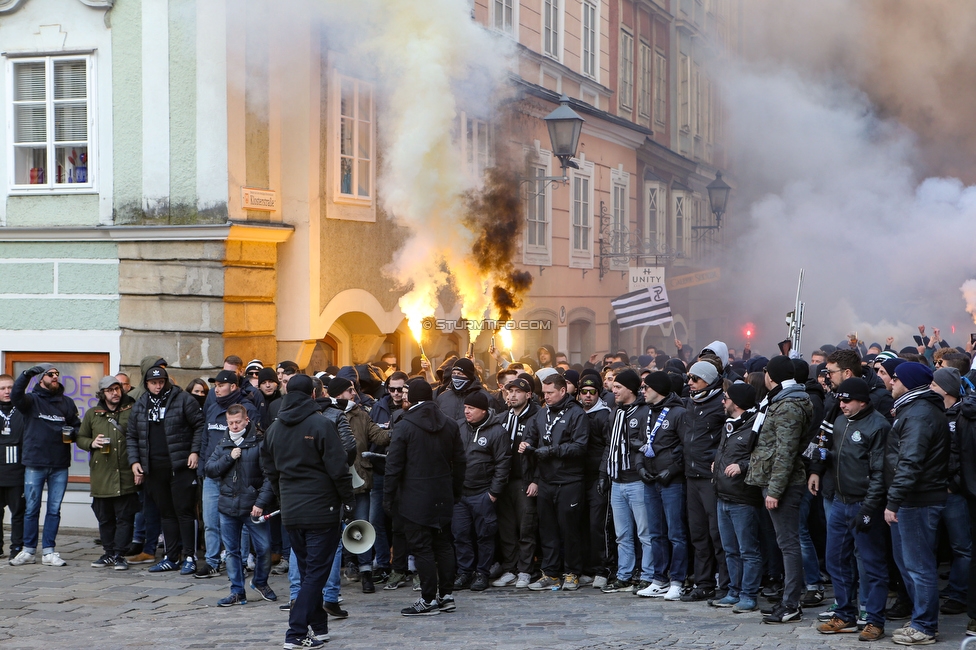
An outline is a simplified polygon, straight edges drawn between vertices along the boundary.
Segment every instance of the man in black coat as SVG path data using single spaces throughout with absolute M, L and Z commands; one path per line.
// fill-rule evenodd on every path
M 455 611 L 453 588 L 455 573 L 455 560 L 450 531 L 454 505 L 460 500 L 465 476 L 465 462 L 464 449 L 456 422 L 445 416 L 433 401 L 432 387 L 421 378 L 409 382 L 404 415 L 395 425 L 386 461 L 384 509 L 391 512 L 395 505 L 403 522 L 408 547 L 414 557 L 421 584 L 421 598 L 413 605 L 400 611 L 405 616 L 422 616 Z
M 312 398 L 313 384 L 310 377 L 297 373 L 290 380 L 277 419 L 266 433 L 263 449 L 264 468 L 281 505 L 282 524 L 286 527 L 299 568 L 301 588 L 291 607 L 284 648 L 318 647 L 328 639 L 327 615 L 323 607 L 322 592 L 330 573 L 340 538 L 340 521 L 351 513 L 354 498 L 347 457 L 334 424 L 319 412 L 319 407 Z
M 581 405 L 568 394 L 565 380 L 560 374 L 552 374 L 543 381 L 543 393 L 546 404 L 527 424 L 523 441 L 519 447 L 519 454 L 528 454 L 526 477 L 529 482 L 528 496 L 538 496 L 539 526 L 543 556 L 542 563 L 543 574 L 539 580 L 529 585 L 529 589 L 541 591 L 561 587 L 567 590 L 577 590 L 583 563 L 582 546 L 578 542 L 583 533 L 582 528 L 584 501 L 584 469 L 589 426 L 586 414 Z
M 0 377 L 0 528 L 3 524 L 4 507 L 9 508 L 11 515 L 11 529 L 9 555 L 11 560 L 18 555 L 23 546 L 25 501 L 24 496 L 24 479 L 25 469 L 21 461 L 21 457 L 24 423 L 22 415 L 13 405 L 11 397 L 14 378 L 3 373 Z
M 498 529 L 498 522 L 495 508 L 507 482 L 512 458 L 509 439 L 501 420 L 490 410 L 488 399 L 479 391 L 465 397 L 465 418 L 459 424 L 465 451 L 466 470 L 461 500 L 455 505 L 452 525 L 458 566 L 455 589 L 469 588 L 473 591 L 484 591 L 488 586 L 488 579 L 495 552 L 495 539 Z
M 602 380 L 597 372 L 586 371 L 579 381 L 578 400 L 586 412 L 589 427 L 584 482 L 587 504 L 586 528 L 588 532 L 587 541 L 587 550 L 584 557 L 584 574 L 593 578 L 593 587 L 602 589 L 607 584 L 608 578 L 617 565 L 616 534 L 609 516 L 609 491 L 600 479 L 603 456 L 608 442 L 607 433 L 609 429 L 610 408 L 600 398 Z
M 136 485 L 143 484 L 159 510 L 166 547 L 166 557 L 148 570 L 154 573 L 179 569 L 184 576 L 195 572 L 196 507 L 197 471 L 201 442 L 206 422 L 198 403 L 190 394 L 171 384 L 164 368 L 155 365 L 147 370 L 143 383 L 145 390 L 133 406 L 126 433 L 128 458 Z M 184 562 L 180 568 L 181 553 Z

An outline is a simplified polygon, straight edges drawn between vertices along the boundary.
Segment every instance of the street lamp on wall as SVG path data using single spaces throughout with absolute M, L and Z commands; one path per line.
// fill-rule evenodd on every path
M 708 194 L 711 210 L 715 216 L 716 222 L 715 229 L 721 228 L 721 219 L 725 212 L 731 187 L 723 180 L 721 172 L 716 172 L 716 178 L 706 187 Z
M 579 169 L 578 164 L 571 159 L 575 157 L 584 120 L 569 106 L 569 97 L 564 93 L 560 99 L 560 106 L 544 118 L 548 129 L 553 153 L 560 161 L 564 179 L 568 168 Z

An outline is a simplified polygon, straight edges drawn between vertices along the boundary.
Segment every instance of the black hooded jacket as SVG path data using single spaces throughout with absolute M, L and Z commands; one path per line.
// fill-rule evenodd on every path
M 161 395 L 168 393 L 164 406 L 163 426 L 172 468 L 185 468 L 190 454 L 200 454 L 202 439 L 206 425 L 206 421 L 198 402 L 188 393 L 176 386 L 172 386 L 167 378 Z M 130 465 L 139 462 L 145 473 L 150 474 L 149 423 L 150 394 L 148 388 L 133 405 L 126 433 L 127 443 L 127 451 Z M 207 459 L 200 459 L 197 463 L 202 464 Z
M 475 496 L 487 492 L 496 498 L 500 497 L 508 480 L 512 459 L 512 455 L 507 432 L 504 426 L 504 419 L 489 411 L 482 422 L 473 424 L 463 420 L 458 422 L 460 433 L 465 449 L 465 460 L 466 466 L 463 492 L 464 496 Z
M 896 513 L 902 505 L 908 507 L 918 507 L 943 503 L 947 500 L 950 442 L 949 428 L 942 397 L 930 390 L 898 408 L 892 427 L 887 437 L 884 464 L 884 475 L 888 503 L 886 508 Z
M 689 425 L 687 411 L 681 398 L 672 392 L 665 399 L 651 406 L 648 416 L 652 430 L 664 409 L 669 409 L 654 436 L 652 447 L 655 457 L 644 456 L 643 463 L 646 470 L 654 476 L 660 476 L 664 471 L 668 472 L 665 484 L 669 484 L 676 479 L 682 479 L 684 474 L 684 455 L 682 436 Z
M 461 498 L 465 475 L 466 462 L 464 448 L 456 421 L 449 419 L 432 401 L 425 401 L 409 408 L 394 426 L 387 457 L 384 492 L 384 507 L 388 510 L 396 509 L 401 517 L 418 525 L 446 529 L 450 528 L 454 504 Z
M 718 497 L 727 502 L 758 506 L 762 506 L 762 493 L 760 488 L 745 483 L 745 477 L 748 471 L 750 458 L 758 434 L 752 430 L 757 413 L 754 409 L 745 413 L 737 419 L 727 419 L 716 452 L 713 475 Z M 725 476 L 727 467 L 734 464 L 740 465 L 740 472 L 733 477 Z
M 583 480 L 585 460 L 589 433 L 589 425 L 586 413 L 582 406 L 567 393 L 563 399 L 555 405 L 542 408 L 529 420 L 523 434 L 524 441 L 534 448 L 552 447 L 542 459 L 536 454 L 531 452 L 530 462 L 526 464 L 526 478 L 530 483 L 540 480 L 552 485 L 565 484 Z
M 264 468 L 281 505 L 281 520 L 283 525 L 309 529 L 322 529 L 337 526 L 341 519 L 344 504 L 351 506 L 355 502 L 347 457 L 334 424 L 319 411 L 319 407 L 310 396 L 300 392 L 285 394 L 277 419 L 266 432 L 262 453 Z
M 715 391 L 715 394 L 700 402 L 696 402 L 693 397 L 686 398 L 688 424 L 684 432 L 683 447 L 686 478 L 712 478 L 711 466 L 726 417 L 723 405 L 722 379 L 720 376 L 717 381 L 704 390 Z
M 449 375 L 446 381 L 447 388 L 436 397 L 436 404 L 444 413 L 449 418 L 456 421 L 460 420 L 464 418 L 464 399 L 469 395 L 478 391 L 482 392 L 489 401 L 491 396 L 477 377 L 471 379 L 469 384 L 465 388 L 460 391 L 455 391 L 451 386 L 451 380 Z

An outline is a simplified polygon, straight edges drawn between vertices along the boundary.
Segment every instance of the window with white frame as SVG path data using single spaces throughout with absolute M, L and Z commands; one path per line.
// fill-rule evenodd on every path
M 508 35 L 513 37 L 517 37 L 516 29 L 518 24 L 518 0 L 491 0 L 492 13 L 491 24 L 495 29 Z
M 689 132 L 691 128 L 691 122 L 692 118 L 691 109 L 691 74 L 690 59 L 686 54 L 681 54 L 679 60 L 678 72 L 679 76 L 679 129 L 685 132 Z
M 624 256 L 630 254 L 629 237 L 630 233 L 629 222 L 629 174 L 615 168 L 611 173 L 611 216 L 612 222 L 611 249 L 614 254 Z M 626 268 L 630 262 L 626 257 L 612 258 L 612 267 L 617 268 Z
M 693 65 L 692 72 L 693 93 L 692 98 L 693 129 L 693 134 L 699 138 L 703 135 L 702 102 L 702 78 L 700 66 L 697 63 Z
M 654 100 L 655 104 L 654 111 L 655 123 L 662 125 L 666 125 L 667 121 L 668 83 L 668 76 L 667 59 L 661 52 L 655 52 L 655 96 Z
M 551 210 L 551 184 L 540 179 L 551 175 L 551 152 L 537 149 L 527 151 L 532 160 L 528 167 L 528 177 L 535 179 L 526 183 L 526 207 L 525 246 L 522 261 L 527 264 L 551 265 Z
M 633 36 L 625 30 L 621 30 L 620 39 L 620 76 L 619 99 L 620 106 L 628 110 L 632 109 L 633 103 L 634 60 L 633 51 Z
M 483 180 L 485 170 L 493 166 L 493 144 L 492 128 L 489 122 L 472 117 L 461 111 L 459 118 L 460 129 L 459 131 L 462 163 L 466 173 L 473 183 L 478 184 Z
M 562 4 L 563 0 L 543 0 L 543 53 L 557 60 L 561 60 L 562 54 Z
M 95 148 L 93 134 L 95 121 L 92 99 L 92 58 L 88 56 L 50 57 L 10 60 L 8 71 L 10 82 L 9 127 L 11 187 L 15 189 L 44 190 L 90 189 L 94 187 Z
M 672 230 L 672 247 L 675 254 L 681 257 L 688 257 L 690 253 L 688 245 L 690 239 L 692 214 L 691 201 L 691 197 L 687 191 L 674 191 L 674 226 Z
M 597 10 L 596 4 L 590 0 L 581 1 L 582 9 L 582 73 L 595 79 L 597 78 L 598 55 L 598 33 Z
M 372 201 L 374 194 L 373 188 L 375 175 L 374 158 L 375 125 L 373 99 L 373 90 L 370 84 L 348 77 L 337 74 L 338 96 L 339 141 L 337 167 L 337 200 Z
M 594 164 L 581 159 L 580 163 L 581 169 L 572 171 L 570 179 L 571 190 L 570 257 L 570 267 L 581 268 L 592 268 L 593 262 L 593 234 L 592 219 Z
M 645 210 L 644 233 L 645 248 L 648 253 L 662 253 L 664 249 L 663 245 L 666 233 L 667 201 L 667 188 L 660 183 L 648 181 L 645 185 Z
M 639 116 L 646 120 L 650 120 L 652 105 L 652 79 L 653 63 L 652 50 L 643 40 L 640 44 L 640 80 L 638 100 L 638 108 Z

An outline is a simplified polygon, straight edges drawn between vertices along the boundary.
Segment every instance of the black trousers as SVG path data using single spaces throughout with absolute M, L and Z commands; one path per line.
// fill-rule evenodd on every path
M 297 643 L 306 636 L 309 629 L 315 634 L 326 634 L 328 630 L 328 617 L 323 608 L 323 589 L 330 574 L 335 554 L 338 550 L 341 533 L 338 524 L 330 527 L 317 529 L 287 526 L 286 529 L 295 555 L 300 577 L 300 590 L 289 612 L 289 628 L 286 634 L 286 642 Z
M 556 485 L 549 484 L 543 481 L 538 482 L 538 500 L 539 526 L 542 549 L 542 569 L 547 576 L 558 577 L 564 574 L 581 575 L 583 567 L 583 522 L 585 506 L 583 481 L 579 481 Z
M 16 486 L 0 486 L 0 552 L 2 552 L 2 530 L 4 518 L 4 507 L 9 508 L 11 515 L 11 533 L 9 551 L 22 551 L 24 532 L 24 517 L 26 505 L 23 482 Z
M 104 552 L 111 557 L 122 555 L 132 539 L 135 515 L 139 508 L 139 499 L 136 493 L 109 498 L 94 498 L 91 507 L 98 522 L 99 533 Z
M 727 589 L 729 584 L 728 569 L 718 527 L 717 508 L 717 498 L 715 487 L 710 478 L 687 478 L 687 505 L 689 537 L 694 551 L 694 574 L 696 586 L 707 588 L 716 588 Z M 716 585 L 715 575 L 718 571 L 720 584 Z
M 967 603 L 967 612 L 970 618 L 976 620 L 976 561 L 971 561 L 970 566 L 968 580 Z M 976 540 L 976 498 L 967 497 L 967 502 L 969 514 L 971 534 L 972 538 Z
M 532 573 L 535 555 L 538 527 L 537 498 L 526 496 L 527 483 L 523 478 L 509 480 L 496 504 L 499 538 L 499 558 L 502 570 L 514 573 Z
M 189 557 L 195 556 L 196 542 L 196 529 L 197 478 L 196 469 L 181 468 L 174 470 L 150 471 L 145 476 L 146 488 L 159 511 L 166 549 L 166 558 L 175 563 L 180 561 L 182 555 Z
M 403 518 L 403 527 L 409 553 L 413 555 L 417 572 L 420 578 L 422 598 L 428 603 L 437 598 L 438 593 L 442 596 L 452 594 L 455 575 L 455 559 L 452 536 L 449 527 L 439 528 L 421 525 Z
M 404 520 L 400 517 L 395 505 L 390 519 L 391 525 L 389 530 L 391 531 L 390 540 L 392 548 L 391 561 L 391 570 L 404 574 L 408 573 L 408 562 L 407 541 L 404 532 Z
M 609 494 L 601 496 L 597 490 L 598 480 L 592 480 L 586 485 L 587 519 L 585 525 L 588 534 L 586 538 L 588 542 L 584 559 L 584 567 L 583 571 L 586 575 L 607 577 L 615 571 L 617 562 L 616 545 L 616 536 L 612 518 L 609 514 Z

